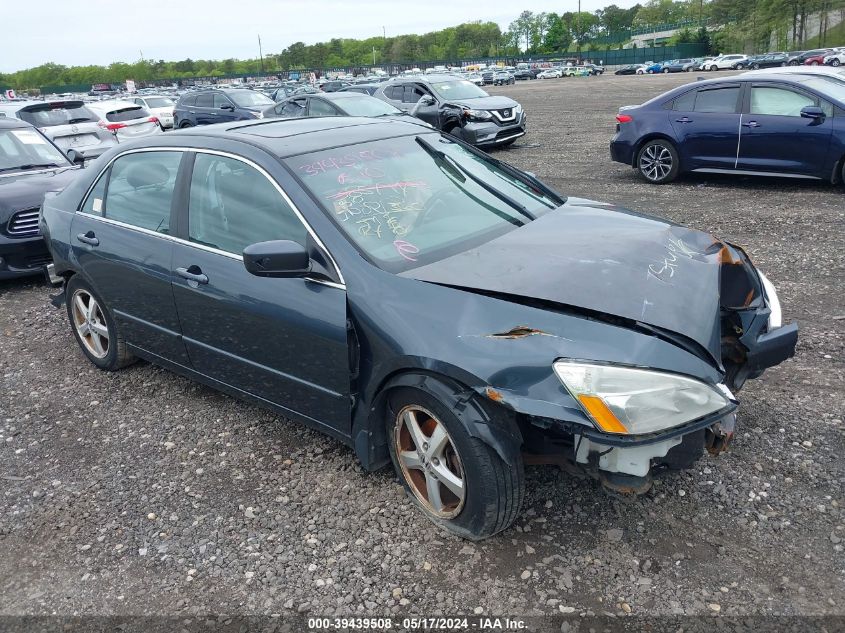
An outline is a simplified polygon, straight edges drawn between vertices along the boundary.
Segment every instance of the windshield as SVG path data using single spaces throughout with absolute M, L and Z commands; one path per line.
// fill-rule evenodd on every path
M 436 83 L 432 83 L 431 86 L 435 93 L 444 99 L 468 99 L 485 97 L 489 96 L 486 92 L 470 81 L 462 80 L 451 81 Z
M 528 177 L 483 155 L 479 155 L 438 134 L 426 134 L 418 137 L 402 137 L 333 149 L 292 157 L 287 162 L 307 189 L 319 200 L 327 213 L 362 254 L 378 266 L 390 272 L 399 272 L 442 259 L 476 246 L 516 229 L 563 203 L 562 199 Z
M 357 116 L 372 117 L 390 115 L 400 115 L 404 114 L 402 111 L 387 103 L 374 97 L 354 96 L 337 100 L 334 102 L 350 116 Z
M 30 106 L 21 110 L 18 114 L 19 118 L 37 127 L 47 127 L 88 122 L 95 122 L 99 120 L 97 116 L 81 104 L 76 105 L 54 104 L 46 103 L 42 105 Z
M 0 171 L 13 171 L 19 169 L 33 169 L 39 167 L 66 167 L 71 165 L 65 156 L 36 130 L 23 128 L 23 129 L 0 130 Z
M 173 107 L 175 104 L 173 100 L 169 98 L 163 97 L 150 97 L 145 99 L 148 108 L 160 108 Z
M 245 91 L 229 92 L 228 96 L 237 106 L 246 108 L 273 105 L 274 101 L 262 93 L 244 90 Z

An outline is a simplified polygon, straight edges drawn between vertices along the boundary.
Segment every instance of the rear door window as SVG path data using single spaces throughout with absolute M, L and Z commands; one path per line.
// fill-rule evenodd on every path
M 111 219 L 133 226 L 165 234 L 170 232 L 171 205 L 182 153 L 171 151 L 152 151 L 128 154 L 117 159 L 107 173 L 108 181 L 102 190 L 96 185 L 85 204 L 84 209 Z M 103 196 L 98 204 L 98 194 Z
M 325 116 L 337 116 L 340 114 L 336 108 L 331 104 L 319 98 L 311 98 L 309 101 L 308 115 L 316 117 Z
M 213 96 L 213 107 L 219 109 L 225 106 L 233 106 L 232 102 L 224 95 L 216 92 Z
M 282 104 L 281 104 L 275 108 L 276 113 L 283 117 L 300 117 L 305 116 L 305 99 L 295 99 Z
M 211 108 L 213 105 L 213 97 L 212 93 L 204 93 L 196 96 L 196 107 L 202 107 Z
M 694 110 L 695 112 L 710 113 L 736 113 L 740 91 L 740 86 L 729 86 L 716 88 L 702 89 L 698 90 L 696 96 Z

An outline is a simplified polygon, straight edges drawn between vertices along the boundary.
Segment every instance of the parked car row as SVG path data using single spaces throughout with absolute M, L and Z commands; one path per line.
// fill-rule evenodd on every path
M 340 116 L 393 117 L 412 115 L 429 125 L 460 138 L 470 144 L 483 147 L 500 147 L 509 145 L 524 135 L 527 118 L 520 105 L 512 99 L 502 96 L 492 97 L 474 83 L 454 75 L 423 74 L 400 77 L 378 84 L 371 94 L 366 85 L 348 86 L 336 92 L 318 92 L 291 95 L 277 102 L 257 91 L 215 89 L 184 95 L 175 107 L 174 123 L 178 129 L 215 123 L 266 118 L 286 118 Z

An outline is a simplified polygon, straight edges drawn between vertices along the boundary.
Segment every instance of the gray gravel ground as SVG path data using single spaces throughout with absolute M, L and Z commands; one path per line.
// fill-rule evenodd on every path
M 332 440 L 144 363 L 114 374 L 99 372 L 84 359 L 70 334 L 64 311 L 49 304 L 54 290 L 38 281 L 0 283 L 0 614 L 358 614 L 579 614 L 844 614 L 845 536 L 842 487 L 845 480 L 845 344 L 845 189 L 831 185 L 770 179 L 691 177 L 661 188 L 642 183 L 631 169 L 609 162 L 608 146 L 618 105 L 637 103 L 692 78 L 686 75 L 533 81 L 494 90 L 518 98 L 530 116 L 530 134 L 499 156 L 535 173 L 570 195 L 617 202 L 694 226 L 743 245 L 779 289 L 787 319 L 800 321 L 798 356 L 745 387 L 737 437 L 729 453 L 701 461 L 694 470 L 662 477 L 648 495 L 632 500 L 613 499 L 591 480 L 579 480 L 549 467 L 529 468 L 524 513 L 511 530 L 476 545 L 442 534 L 414 509 L 389 471 L 365 474 L 349 449 Z

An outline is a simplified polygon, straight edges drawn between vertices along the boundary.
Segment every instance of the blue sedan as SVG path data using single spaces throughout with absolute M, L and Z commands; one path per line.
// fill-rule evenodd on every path
M 838 182 L 845 180 L 845 85 L 821 76 L 754 73 L 732 78 L 695 82 L 667 92 L 639 106 L 621 108 L 617 117 L 617 131 L 609 145 L 613 161 L 631 165 L 649 182 L 656 184 L 668 183 L 684 172 L 702 172 L 810 178 Z

